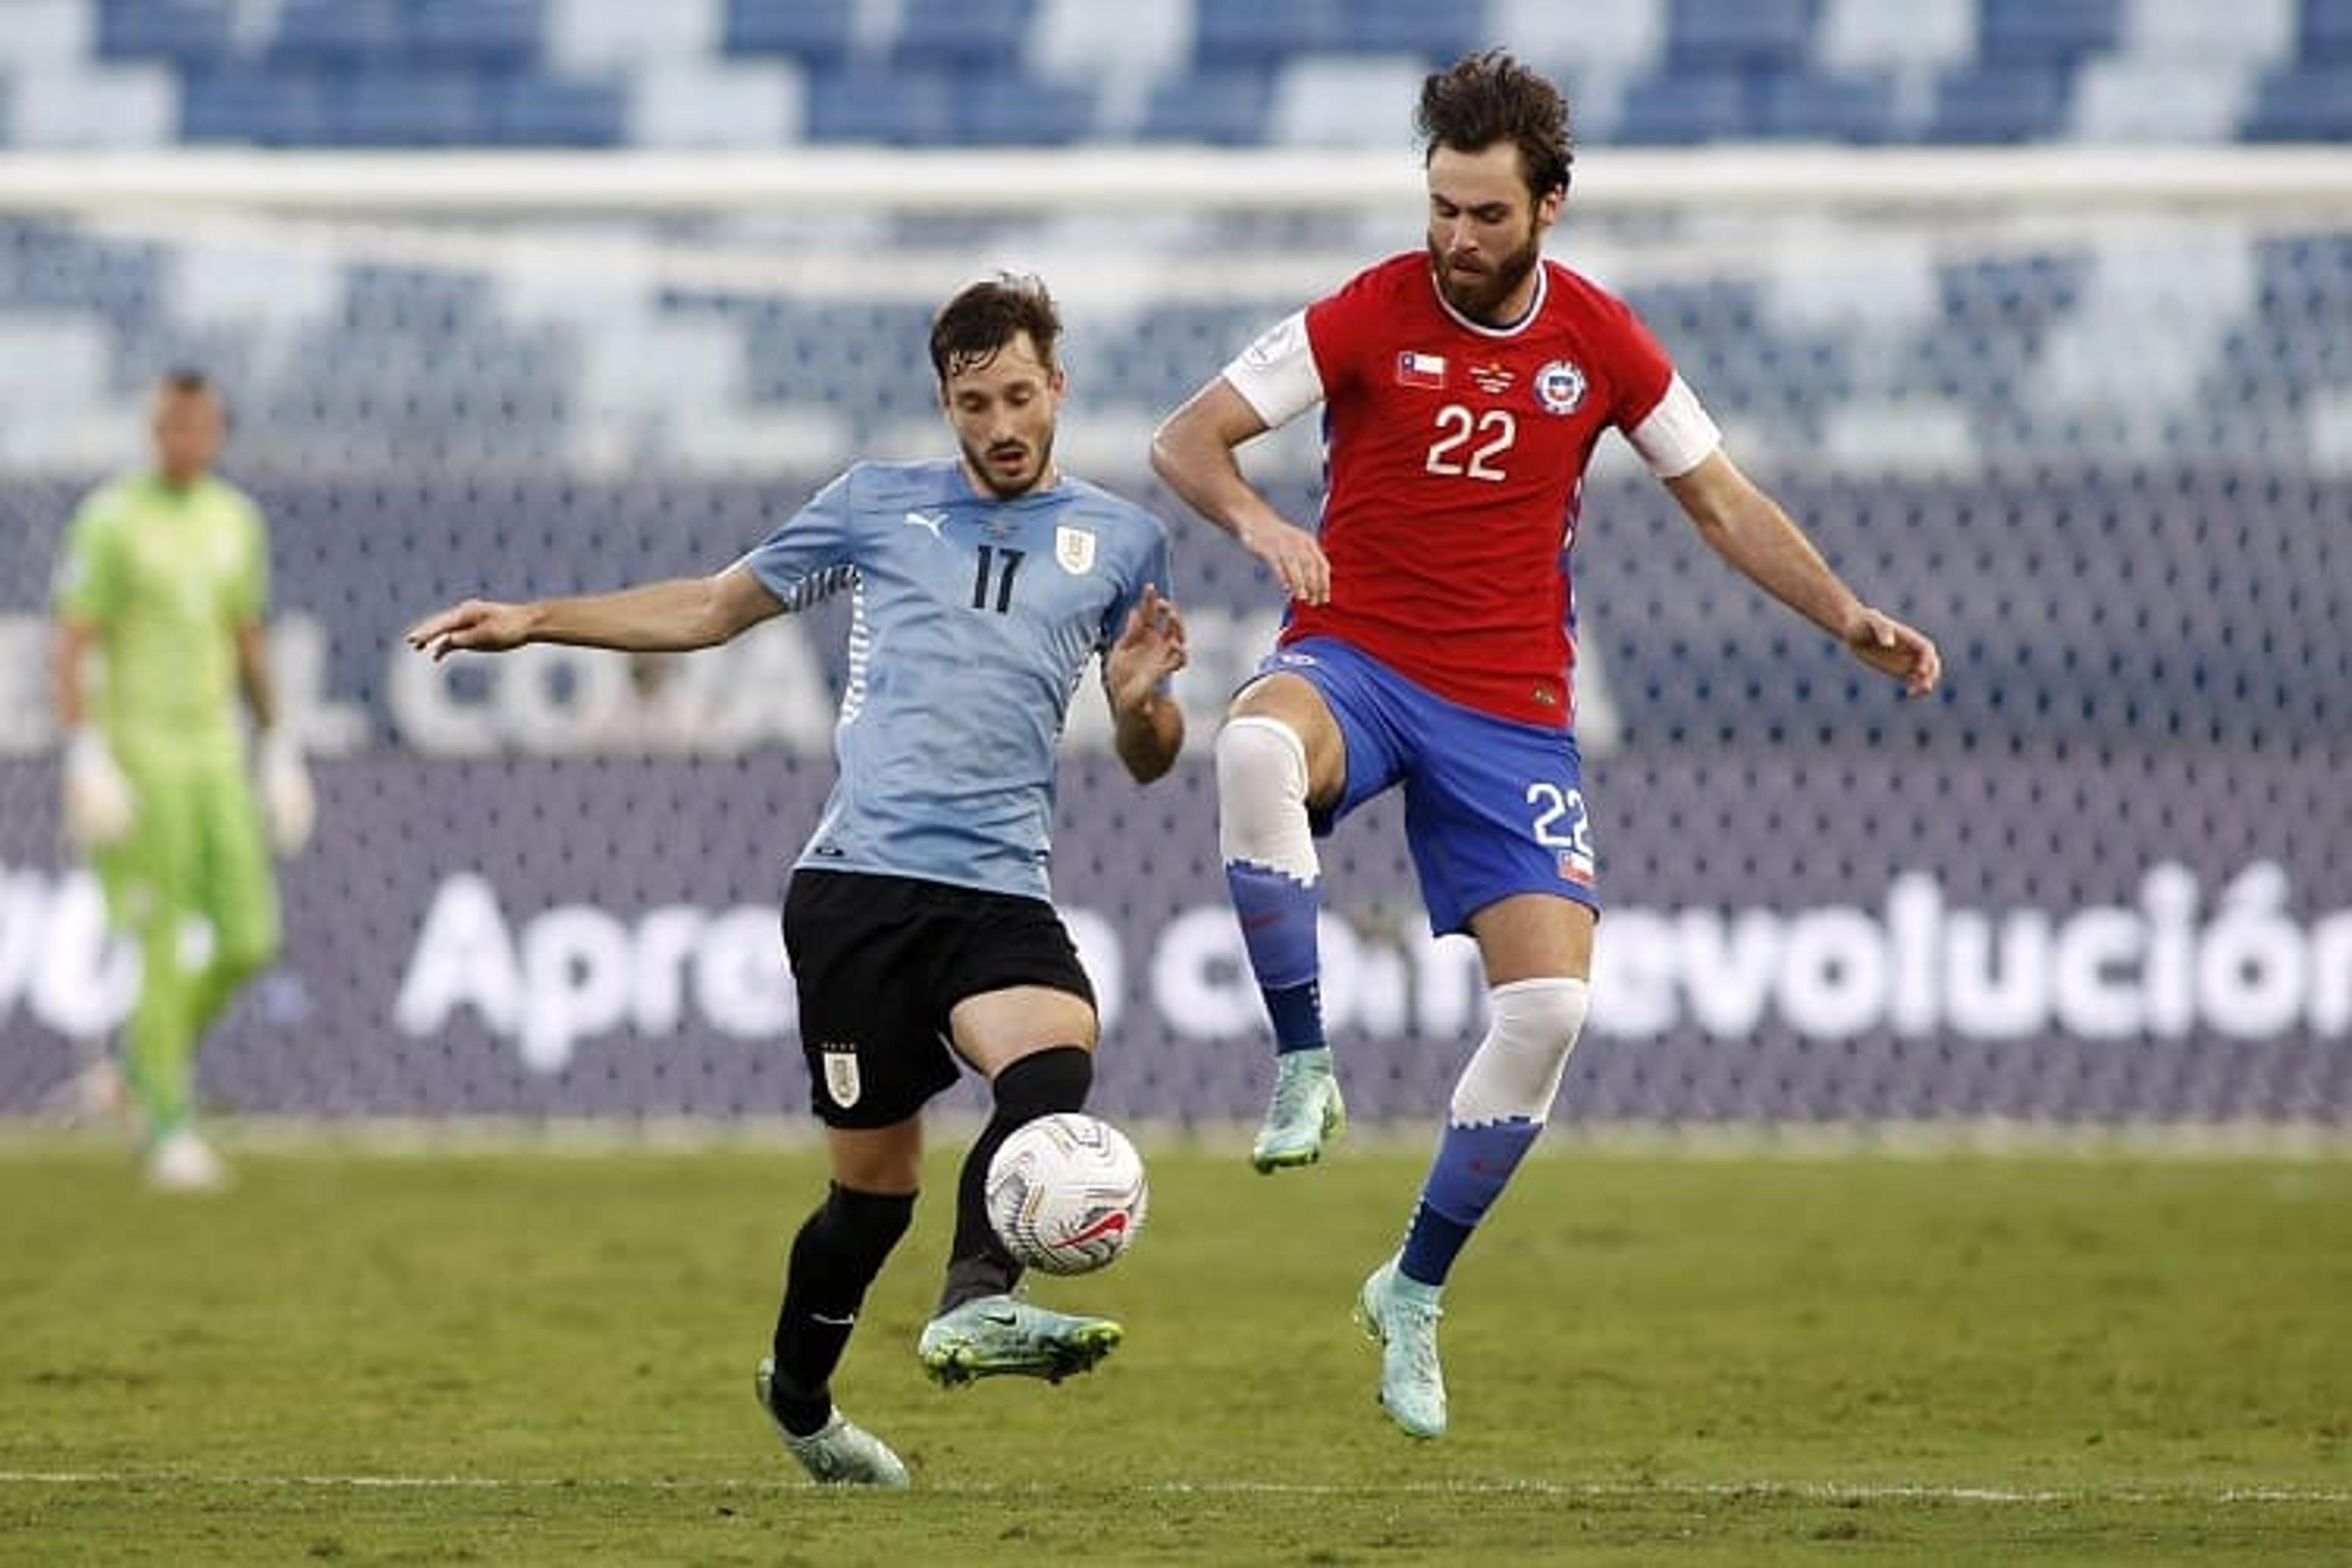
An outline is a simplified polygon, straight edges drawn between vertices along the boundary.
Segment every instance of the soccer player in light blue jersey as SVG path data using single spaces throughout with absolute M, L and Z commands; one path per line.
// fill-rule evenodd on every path
M 778 1323 L 756 1390 L 790 1450 L 818 1481 L 904 1487 L 907 1468 L 879 1438 L 843 1419 L 829 1389 L 869 1285 L 910 1223 L 918 1185 L 924 1105 L 969 1067 L 990 1081 L 995 1110 L 962 1163 L 945 1290 L 917 1349 L 927 1372 L 944 1385 L 1002 1373 L 1059 1379 L 1092 1368 L 1123 1336 L 1114 1321 L 1045 1310 L 1013 1294 L 1021 1272 L 987 1222 L 982 1185 L 990 1157 L 1013 1130 L 1040 1114 L 1083 1109 L 1099 1027 L 1090 984 L 1048 893 L 1056 743 L 1087 661 L 1099 654 L 1118 757 L 1139 784 L 1172 767 L 1184 729 L 1168 684 L 1185 661 L 1184 626 L 1170 597 L 1167 532 L 1150 513 L 1057 469 L 1052 447 L 1066 386 L 1055 305 L 1037 279 L 1003 275 L 959 291 L 935 317 L 929 353 L 959 456 L 942 461 L 855 464 L 742 558 L 716 574 L 593 595 L 516 604 L 468 601 L 424 618 L 407 639 L 434 657 L 548 642 L 656 652 L 705 647 L 841 590 L 854 595 L 851 667 L 836 730 L 837 783 L 792 874 L 782 916 L 815 1111 L 825 1125 L 833 1183 L 793 1242 Z

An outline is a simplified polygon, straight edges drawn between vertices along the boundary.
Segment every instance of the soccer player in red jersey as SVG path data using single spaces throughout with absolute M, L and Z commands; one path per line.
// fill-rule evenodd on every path
M 1624 301 L 1540 252 L 1566 201 L 1572 154 L 1565 100 L 1554 85 L 1500 51 L 1470 56 L 1425 80 L 1418 111 L 1428 188 L 1426 248 L 1381 261 L 1265 332 L 1160 425 L 1151 448 L 1157 474 L 1272 571 L 1291 600 L 1276 649 L 1234 700 L 1216 744 L 1221 847 L 1232 897 L 1276 1038 L 1277 1082 L 1252 1156 L 1261 1172 L 1311 1163 L 1346 1121 L 1318 996 L 1318 837 L 1373 795 L 1402 784 L 1408 839 L 1433 931 L 1472 935 L 1489 986 L 1489 1027 L 1464 1068 L 1402 1247 L 1363 1284 L 1358 1319 L 1383 1348 L 1381 1402 L 1407 1434 L 1440 1436 L 1447 1413 L 1435 1340 L 1441 1289 L 1459 1252 L 1541 1130 L 1586 1015 L 1597 902 L 1593 847 L 1573 729 L 1574 602 L 1570 568 L 1585 470 L 1604 431 L 1619 430 L 1727 563 L 1916 696 L 1935 689 L 1941 665 L 1932 639 L 1856 596 L 1786 513 L 1723 452 L 1717 427 L 1656 340 Z M 1240 473 L 1234 448 L 1320 405 L 1329 480 L 1318 531 L 1287 521 Z

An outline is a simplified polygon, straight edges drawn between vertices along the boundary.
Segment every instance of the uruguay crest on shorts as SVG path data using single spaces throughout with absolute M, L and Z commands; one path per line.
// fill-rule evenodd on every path
M 826 1043 L 819 1047 L 823 1061 L 823 1075 L 827 1094 L 836 1107 L 845 1110 L 854 1107 L 862 1095 L 862 1081 L 855 1045 Z

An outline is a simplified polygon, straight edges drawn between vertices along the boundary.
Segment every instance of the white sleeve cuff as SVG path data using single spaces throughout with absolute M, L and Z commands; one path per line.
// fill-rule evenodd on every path
M 1692 471 L 1721 445 L 1721 431 L 1677 372 L 1656 405 L 1627 437 L 1653 473 L 1661 479 L 1675 479 Z
M 1223 368 L 1223 374 L 1270 429 L 1279 426 L 1324 401 L 1324 390 L 1309 342 L 1303 309 L 1268 329 Z

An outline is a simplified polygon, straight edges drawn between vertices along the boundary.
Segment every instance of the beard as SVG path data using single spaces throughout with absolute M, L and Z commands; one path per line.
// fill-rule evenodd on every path
M 1012 458 L 1013 447 L 989 448 L 964 445 L 962 448 L 967 467 L 991 495 L 999 500 L 1012 500 L 1036 489 L 1051 464 L 1052 440 L 1050 436 L 1034 447 L 1024 443 L 1020 449 L 1024 466 L 1017 475 L 1011 473 L 992 458 Z
M 1498 310 L 1529 276 L 1540 258 L 1539 237 L 1531 230 L 1523 245 L 1502 257 L 1479 259 L 1475 273 L 1459 272 L 1451 268 L 1434 240 L 1428 243 L 1427 250 L 1433 275 L 1443 298 L 1457 313 L 1486 325 L 1505 325 L 1495 319 Z

